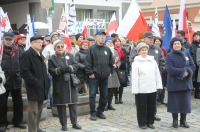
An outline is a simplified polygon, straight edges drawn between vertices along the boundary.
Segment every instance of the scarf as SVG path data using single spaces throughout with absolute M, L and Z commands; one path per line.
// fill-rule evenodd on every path
M 125 55 L 121 48 L 123 47 L 119 46 L 114 46 L 114 50 L 115 48 L 117 50 L 120 61 L 125 57 Z

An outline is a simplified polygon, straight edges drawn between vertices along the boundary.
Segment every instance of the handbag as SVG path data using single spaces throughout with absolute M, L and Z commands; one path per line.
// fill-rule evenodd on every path
M 5 86 L 4 88 L 3 83 L 1 83 L 0 86 L 0 95 L 4 94 L 6 91 Z
M 72 84 L 75 88 L 79 86 L 80 84 L 81 86 L 81 82 L 75 74 L 70 74 L 71 79 L 72 83 Z
M 127 82 L 126 71 L 124 70 L 118 70 L 117 72 L 120 83 L 120 84 L 122 87 L 126 87 L 127 86 Z

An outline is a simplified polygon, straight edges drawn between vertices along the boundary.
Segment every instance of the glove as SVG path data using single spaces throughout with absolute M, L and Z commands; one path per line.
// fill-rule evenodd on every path
M 69 67 L 69 71 L 71 74 L 74 70 L 73 71 L 73 66 L 69 65 L 68 69 Z
M 0 82 L 1 84 L 3 80 L 1 76 L 0 78 Z
M 69 67 L 68 66 L 64 68 L 60 68 L 61 73 L 65 73 L 70 72 Z

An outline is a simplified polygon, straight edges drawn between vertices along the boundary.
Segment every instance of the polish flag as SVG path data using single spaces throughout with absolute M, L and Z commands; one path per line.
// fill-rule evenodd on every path
M 86 40 L 88 37 L 87 26 L 85 22 L 84 23 L 82 33 L 82 34 L 85 38 Z
M 186 20 L 187 22 L 186 13 L 185 0 L 181 0 L 179 14 L 179 25 L 178 30 L 182 30 L 186 31 L 187 27 Z
M 107 29 L 106 31 L 106 35 L 112 36 L 111 35 L 111 34 L 116 32 L 118 26 L 116 18 L 115 11 L 114 14 L 113 14 Z
M 72 45 L 69 39 L 69 37 L 70 36 L 66 35 L 64 37 L 64 42 L 66 47 L 65 48 L 67 52 L 70 52 L 71 50 Z
M 144 17 L 141 12 L 140 8 L 136 2 L 137 1 L 133 0 L 132 1 L 127 12 L 124 17 L 124 18 L 120 24 L 117 30 L 117 34 L 119 34 L 119 35 L 127 38 L 131 40 L 135 41 L 139 40 L 139 36 L 145 32 L 147 31 L 148 27 L 148 26 L 145 19 L 144 18 Z

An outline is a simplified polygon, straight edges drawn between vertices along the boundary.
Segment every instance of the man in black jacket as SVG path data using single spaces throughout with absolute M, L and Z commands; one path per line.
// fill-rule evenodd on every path
M 20 69 L 21 75 L 25 82 L 27 92 L 28 104 L 28 132 L 44 132 L 43 130 L 39 128 L 39 124 L 42 111 L 43 101 L 47 99 L 50 86 L 50 84 L 47 73 L 46 66 L 44 62 L 44 58 L 41 54 L 40 52 L 42 48 L 43 41 L 43 37 L 39 36 L 34 36 L 36 37 L 31 37 L 30 42 L 31 40 L 31 47 L 26 51 L 24 53 L 21 58 L 20 65 Z
M 20 65 L 19 67 L 20 52 L 17 46 L 13 44 L 14 40 L 14 34 L 10 32 L 5 32 L 3 38 L 3 44 L 4 46 L 2 59 L 1 66 L 6 78 L 6 83 L 4 84 L 5 90 L 6 88 L 6 93 L 0 95 L 0 131 L 5 131 L 6 128 L 8 124 L 7 119 L 7 109 L 8 111 L 7 105 L 8 97 L 10 93 L 11 93 L 13 104 L 13 119 L 12 121 L 14 125 L 14 127 L 17 127 L 22 129 L 26 129 L 26 127 L 23 123 L 22 125 L 23 113 L 23 105 L 21 91 L 22 80 L 20 74 Z
M 86 73 L 89 77 L 89 88 L 90 112 L 91 116 L 90 119 L 93 120 L 97 120 L 97 116 L 98 117 L 102 119 L 106 119 L 106 118 L 103 114 L 104 110 L 106 106 L 107 101 L 108 85 L 108 78 L 113 71 L 113 62 L 112 53 L 110 49 L 106 46 L 105 46 L 104 42 L 106 35 L 106 33 L 100 31 L 96 33 L 96 42 L 94 45 L 90 46 L 86 54 L 86 69 L 85 67 Z M 98 89 L 99 87 L 100 94 L 99 105 L 96 113 L 95 106 L 95 100 Z
M 193 40 L 191 44 L 191 55 L 194 62 L 196 66 L 196 69 L 193 75 L 194 80 L 193 81 L 193 85 L 195 89 L 195 93 L 194 97 L 197 99 L 200 99 L 200 87 L 199 89 L 200 84 L 198 81 L 197 83 L 198 73 L 199 66 L 197 64 L 196 57 L 197 49 L 200 48 L 200 34 L 197 32 L 196 31 L 193 35 Z

